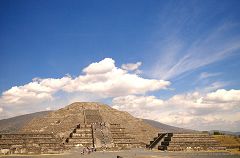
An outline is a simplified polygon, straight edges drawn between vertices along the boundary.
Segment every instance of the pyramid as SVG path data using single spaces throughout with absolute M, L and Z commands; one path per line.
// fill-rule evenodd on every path
M 128 113 L 114 109 L 107 105 L 99 103 L 93 102 L 76 102 L 56 111 L 51 112 L 47 116 L 40 118 L 36 118 L 29 122 L 21 131 L 23 133 L 48 133 L 53 134 L 57 137 L 61 139 L 63 144 L 67 147 L 80 146 L 88 147 L 105 148 L 123 148 L 144 147 L 159 131 L 159 130 L 146 123 L 142 120 L 134 117 Z

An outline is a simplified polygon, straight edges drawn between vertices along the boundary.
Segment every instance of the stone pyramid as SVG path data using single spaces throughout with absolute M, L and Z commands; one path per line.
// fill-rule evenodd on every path
M 22 130 L 23 133 L 49 133 L 53 134 L 61 139 L 63 144 L 68 147 L 75 146 L 80 146 L 102 148 L 110 148 L 119 147 L 123 148 L 130 147 L 128 148 L 137 147 L 143 147 L 160 131 L 150 125 L 145 123 L 140 119 L 133 117 L 129 113 L 121 111 L 114 109 L 107 105 L 99 103 L 93 102 L 77 102 L 69 105 L 64 108 L 54 111 L 50 113 L 46 116 L 41 118 L 34 119 L 27 124 Z

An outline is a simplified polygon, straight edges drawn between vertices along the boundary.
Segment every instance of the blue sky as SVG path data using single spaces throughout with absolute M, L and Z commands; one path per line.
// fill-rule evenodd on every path
M 48 109 L 56 109 L 73 101 L 99 101 L 107 103 L 116 108 L 127 111 L 138 117 L 145 117 L 173 125 L 189 128 L 206 130 L 215 128 L 225 130 L 239 131 L 240 122 L 239 99 L 240 89 L 240 4 L 238 0 L 207 1 L 202 0 L 194 1 L 168 1 L 152 0 L 112 1 L 108 0 L 78 1 L 48 0 L 33 1 L 1 0 L 0 5 L 0 88 L 1 95 L 0 102 L 0 118 L 5 118 L 21 114 Z M 48 79 L 62 79 L 64 76 L 75 82 L 79 76 L 86 76 L 97 72 L 98 75 L 93 77 L 101 82 L 98 71 L 92 71 L 95 67 L 110 71 L 130 85 L 121 91 L 117 88 L 102 92 L 103 96 L 99 95 L 99 90 L 90 88 L 74 90 L 64 81 L 64 88 L 41 89 L 42 83 L 33 78 Z M 41 99 L 32 97 L 29 101 L 26 97 L 36 92 L 41 92 Z M 140 86 L 131 86 L 129 82 L 137 76 Z M 36 82 L 39 89 L 29 89 L 28 84 Z M 105 78 L 109 82 L 120 84 L 116 79 Z M 90 86 L 91 83 L 81 81 L 81 86 Z M 15 86 L 22 90 L 16 91 L 10 91 Z M 149 106 L 150 110 L 144 113 L 143 109 Z M 166 119 L 159 118 L 158 114 L 164 115 Z M 131 76 L 126 77 L 120 76 L 124 73 Z M 93 63 L 97 63 L 100 65 L 89 66 Z M 159 80 L 164 80 L 170 84 L 163 83 Z M 26 96 L 21 96 L 22 92 L 26 92 Z M 10 100 L 17 96 L 19 100 Z M 220 116 L 229 117 L 229 119 L 221 118 Z M 122 69 L 116 73 L 114 69 Z M 124 69 L 123 64 L 128 64 Z M 146 87 L 139 88 L 142 84 Z M 137 61 L 142 63 L 136 65 Z M 199 124 L 195 125 L 197 119 Z

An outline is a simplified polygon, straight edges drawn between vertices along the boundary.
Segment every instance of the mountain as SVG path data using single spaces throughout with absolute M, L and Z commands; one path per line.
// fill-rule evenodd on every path
M 146 119 L 142 119 L 145 123 L 149 124 L 154 127 L 159 129 L 161 132 L 176 133 L 189 133 L 198 132 L 193 130 L 182 128 L 176 127 L 164 124 L 160 122 L 152 120 Z
M 28 114 L 18 116 L 6 119 L 0 120 L 0 133 L 12 133 L 17 132 L 24 126 L 34 118 L 42 117 L 46 115 L 50 112 L 52 111 L 41 111 L 43 112 L 39 112 Z

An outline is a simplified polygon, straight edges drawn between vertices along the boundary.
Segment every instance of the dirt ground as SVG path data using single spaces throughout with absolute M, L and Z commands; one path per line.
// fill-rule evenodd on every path
M 71 151 L 63 153 L 64 154 L 54 155 L 29 155 L 25 156 L 21 155 L 7 156 L 0 156 L 2 158 L 53 158 L 117 158 L 118 155 L 122 158 L 240 158 L 240 155 L 236 155 L 230 154 L 226 152 L 168 152 L 152 151 L 141 149 L 130 150 L 122 151 L 103 151 L 95 152 L 90 154 L 86 154 L 82 155 L 80 150 L 78 149 L 72 149 Z

